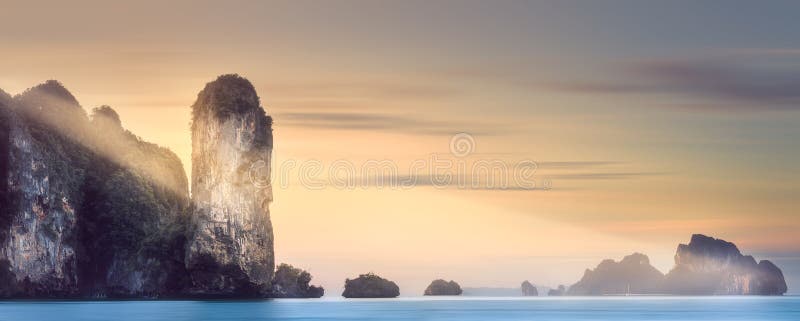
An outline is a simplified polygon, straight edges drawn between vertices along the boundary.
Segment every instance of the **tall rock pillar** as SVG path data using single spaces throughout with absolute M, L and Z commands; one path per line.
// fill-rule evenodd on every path
M 251 82 L 237 75 L 223 75 L 204 86 L 192 108 L 192 176 L 191 191 L 194 208 L 192 229 L 187 250 L 186 265 L 192 280 L 190 293 L 198 296 L 217 297 L 259 297 L 268 291 L 274 269 L 273 233 L 268 206 L 272 200 L 272 190 L 268 180 L 273 146 L 272 121 L 260 105 L 259 98 Z

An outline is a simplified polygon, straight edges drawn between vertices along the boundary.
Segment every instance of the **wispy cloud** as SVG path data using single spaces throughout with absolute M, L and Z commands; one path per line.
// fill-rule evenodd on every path
M 627 180 L 638 179 L 667 174 L 654 172 L 611 172 L 597 171 L 595 172 L 579 172 L 554 175 L 534 175 L 532 181 L 524 184 L 518 184 L 512 179 L 503 180 L 499 177 L 493 177 L 489 182 L 487 177 L 474 177 L 470 175 L 463 176 L 453 175 L 431 175 L 427 174 L 417 175 L 393 174 L 379 176 L 361 177 L 356 180 L 369 187 L 376 184 L 386 186 L 421 187 L 433 187 L 447 189 L 489 191 L 539 191 L 572 189 L 574 188 L 553 187 L 554 183 L 561 180 L 586 181 L 607 180 Z
M 697 103 L 665 105 L 709 109 L 744 110 L 800 110 L 800 50 L 794 49 L 768 50 L 764 49 L 730 52 L 714 56 L 680 59 L 653 59 L 623 64 L 618 69 L 622 78 L 629 80 L 613 81 L 596 81 L 578 80 L 547 83 L 545 86 L 556 90 L 592 94 L 602 93 L 609 94 L 676 94 L 695 98 Z
M 453 98 L 464 93 L 458 89 L 439 84 L 428 84 L 402 80 L 373 80 L 375 81 L 345 82 L 329 82 L 287 83 L 268 83 L 261 86 L 261 92 L 290 97 L 295 96 L 303 99 L 324 97 L 331 98 L 394 100 L 436 100 Z
M 429 119 L 420 115 L 413 117 L 401 115 L 383 114 L 323 112 L 295 112 L 293 113 L 280 113 L 274 115 L 277 126 L 283 125 L 326 129 L 347 130 L 361 130 L 389 132 L 417 135 L 451 135 L 461 132 L 469 132 L 474 135 L 496 135 L 504 132 L 493 128 L 487 124 L 465 123 Z
M 641 178 L 643 177 L 652 176 L 664 175 L 668 173 L 654 172 L 579 172 L 577 173 L 571 173 L 551 175 L 544 175 L 545 178 L 555 180 L 617 180 Z

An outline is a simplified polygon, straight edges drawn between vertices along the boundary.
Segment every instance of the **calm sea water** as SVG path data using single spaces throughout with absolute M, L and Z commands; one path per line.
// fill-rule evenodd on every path
M 458 321 L 481 320 L 800 320 L 800 297 L 617 297 L 583 298 L 484 298 L 465 297 L 461 298 L 403 298 L 387 300 L 356 300 L 334 299 L 253 301 L 242 302 L 202 301 L 114 301 L 92 302 L 62 301 L 20 301 L 0 303 L 0 320 L 16 321 L 39 320 L 171 320 L 290 320 L 294 321 L 311 320 L 449 320 Z

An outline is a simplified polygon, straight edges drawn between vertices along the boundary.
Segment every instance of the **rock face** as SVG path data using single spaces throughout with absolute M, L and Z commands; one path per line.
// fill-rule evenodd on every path
M 14 97 L 0 90 L 0 298 L 124 298 L 267 297 L 272 283 L 281 286 L 278 296 L 320 296 L 323 289 L 308 285 L 309 273 L 288 266 L 279 270 L 280 278 L 273 280 L 273 237 L 268 208 L 272 195 L 269 178 L 272 143 L 271 118 L 265 114 L 253 87 L 248 81 L 235 75 L 225 75 L 207 85 L 192 108 L 193 178 L 193 197 L 190 203 L 188 182 L 180 160 L 169 150 L 144 141 L 123 128 L 121 118 L 111 107 L 103 106 L 94 109 L 90 118 L 72 94 L 57 81 L 48 81 Z
M 0 297 L 62 298 L 167 296 L 178 292 L 182 265 L 183 247 L 180 243 L 183 232 L 178 226 L 188 207 L 188 188 L 180 160 L 170 151 L 142 141 L 122 128 L 117 115 L 113 128 L 100 124 L 101 115 L 95 115 L 97 122 L 91 121 L 73 96 L 57 81 L 49 81 L 11 99 L 6 95 L 0 95 L 0 176 L 0 197 L 2 201 L 0 208 Z M 159 176 L 172 187 L 167 187 L 146 178 L 154 176 L 153 168 L 159 169 Z M 117 114 L 106 106 L 103 112 Z M 115 150 L 108 146 L 125 146 Z
M 352 280 L 348 279 L 345 282 L 345 288 L 342 296 L 346 298 L 393 298 L 399 296 L 399 287 L 393 282 L 382 278 L 371 273 L 361 275 L 357 278 Z
M 619 262 L 612 260 L 604 260 L 593 270 L 587 269 L 582 279 L 578 282 L 571 286 L 567 292 L 568 295 L 613 295 L 636 294 L 654 294 L 661 293 L 664 280 L 664 275 L 652 266 L 650 264 L 647 256 L 639 253 L 635 253 L 625 257 Z
M 458 295 L 462 295 L 462 290 L 459 284 L 454 281 L 446 281 L 442 279 L 438 279 L 433 281 L 426 289 L 424 292 L 424 295 L 429 296 L 447 295 L 449 296 Z
M 315 286 L 309 284 L 312 278 L 308 272 L 287 264 L 280 264 L 276 269 L 272 282 L 272 287 L 270 297 L 277 298 L 318 298 L 324 295 L 324 288 Z
M 189 213 L 187 180 L 181 163 L 175 154 L 164 148 L 145 142 L 122 128 L 119 118 L 114 110 L 107 105 L 93 110 L 91 123 L 97 134 L 93 136 L 92 144 L 100 161 L 95 161 L 86 176 L 83 189 L 84 199 L 78 219 L 79 242 L 78 257 L 82 293 L 89 293 L 96 297 L 126 298 L 133 297 L 169 297 L 180 296 L 186 276 L 183 260 L 186 228 Z
M 526 279 L 521 285 L 521 290 L 524 296 L 538 296 L 538 291 L 536 287 L 528 281 Z
M 674 294 L 709 295 L 738 295 L 742 294 L 765 295 L 783 295 L 788 289 L 781 270 L 769 261 L 765 260 L 758 262 L 751 256 L 742 255 L 738 248 L 732 243 L 699 234 L 694 234 L 689 244 L 680 244 L 675 255 L 675 267 L 667 274 L 665 290 L 669 293 Z
M 269 205 L 272 200 L 272 191 L 269 181 L 271 153 L 273 147 L 271 121 L 262 108 L 255 90 L 249 81 L 236 75 L 225 75 L 204 86 L 192 108 L 192 202 L 195 208 L 192 218 L 193 228 L 185 264 L 192 278 L 192 293 L 201 296 L 259 296 L 269 291 L 274 269 L 273 234 L 269 213 Z
M 87 161 L 76 158 L 70 150 L 85 150 L 82 146 L 67 138 L 66 135 L 82 136 L 78 130 L 68 131 L 63 127 L 55 127 L 50 113 L 64 113 L 69 120 L 77 119 L 79 124 L 82 110 L 73 97 L 55 82 L 48 82 L 31 89 L 4 104 L 5 121 L 4 130 L 4 185 L 8 202 L 3 204 L 3 246 L 0 255 L 0 263 L 4 268 L 0 277 L 11 286 L 2 291 L 8 296 L 31 296 L 58 297 L 74 295 L 78 292 L 76 249 L 76 209 L 82 198 L 80 190 L 84 175 L 74 172 L 73 167 L 86 167 Z M 63 149 L 51 150 L 56 144 L 65 145 Z M 61 169 L 69 171 L 61 175 Z

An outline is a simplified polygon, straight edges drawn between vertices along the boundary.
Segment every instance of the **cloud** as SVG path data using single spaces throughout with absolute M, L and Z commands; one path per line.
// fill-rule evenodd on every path
M 365 82 L 334 82 L 286 83 L 270 83 L 261 86 L 260 92 L 289 97 L 320 98 L 372 99 L 384 101 L 388 99 L 395 100 L 435 100 L 448 99 L 464 94 L 460 90 L 447 86 L 436 84 L 429 84 L 413 83 L 413 81 L 397 80 L 376 80 Z
M 385 174 L 380 176 L 360 177 L 355 179 L 364 186 L 401 187 L 433 187 L 447 189 L 491 191 L 531 191 L 566 190 L 561 187 L 553 188 L 553 183 L 562 180 L 574 180 L 578 181 L 599 180 L 628 180 L 660 175 L 665 175 L 665 173 L 647 172 L 598 172 L 586 172 L 551 175 L 533 175 L 532 180 L 521 183 L 517 183 L 513 177 L 506 177 L 505 181 L 499 177 L 495 177 L 492 184 L 487 184 L 485 176 L 476 181 L 471 175 L 461 176 L 452 173 L 440 175 L 420 174 L 416 175 L 396 174 Z
M 625 164 L 625 162 L 613 161 L 547 161 L 543 162 L 536 162 L 538 168 L 577 168 L 594 167 L 601 166 L 616 165 Z
M 667 173 L 653 172 L 583 172 L 579 173 L 574 173 L 550 175 L 545 175 L 544 178 L 555 180 L 615 180 L 639 178 L 649 176 L 665 175 Z
M 418 135 L 451 135 L 461 132 L 468 132 L 474 135 L 480 135 L 484 136 L 501 134 L 502 132 L 496 129 L 490 130 L 486 124 L 464 123 L 428 119 L 423 116 L 413 117 L 402 116 L 402 115 L 328 112 L 294 112 L 290 113 L 280 113 L 273 116 L 278 127 L 280 125 L 340 130 L 362 130 L 388 132 Z
M 640 73 L 662 84 L 667 88 L 676 91 L 711 97 L 741 101 L 762 102 L 781 105 L 786 104 L 797 104 L 800 100 L 800 68 L 775 69 L 771 68 L 742 65 L 738 64 L 734 61 L 657 61 L 644 64 L 637 67 Z
M 667 106 L 676 106 L 684 108 L 692 108 L 738 110 L 800 110 L 800 50 L 790 49 L 781 50 L 753 50 L 730 52 L 723 55 L 685 59 L 654 59 L 624 64 L 617 69 L 626 81 L 572 81 L 546 83 L 546 87 L 561 91 L 595 94 L 599 93 L 612 94 L 675 94 L 695 98 L 691 103 L 671 104 L 663 104 Z

